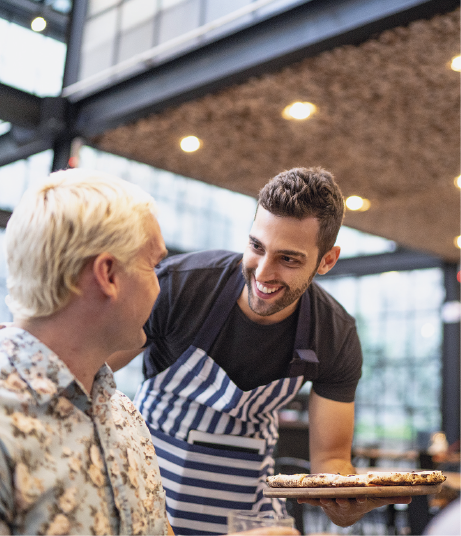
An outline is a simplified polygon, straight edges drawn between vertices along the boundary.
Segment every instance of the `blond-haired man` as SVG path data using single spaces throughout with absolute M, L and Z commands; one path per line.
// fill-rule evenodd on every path
M 116 389 L 112 372 L 105 362 L 114 351 L 142 346 L 146 339 L 143 328 L 159 292 L 159 284 L 154 269 L 167 252 L 155 214 L 155 201 L 139 188 L 120 179 L 82 170 L 67 170 L 52 174 L 44 184 L 26 193 L 8 223 L 6 234 L 9 304 L 15 323 L 0 331 L 0 534 L 138 534 L 161 535 L 173 533 L 166 517 L 165 497 L 154 447 L 143 419 L 130 400 Z M 295 529 L 271 527 L 257 534 L 298 535 Z

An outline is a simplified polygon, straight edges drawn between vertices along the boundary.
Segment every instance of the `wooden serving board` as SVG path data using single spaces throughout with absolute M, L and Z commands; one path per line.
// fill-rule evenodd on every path
M 308 498 L 312 499 L 327 498 L 344 498 L 367 497 L 395 497 L 436 494 L 440 492 L 442 488 L 442 483 L 433 485 L 390 486 L 375 486 L 353 487 L 307 488 L 276 488 L 268 487 L 263 490 L 264 496 L 272 498 Z

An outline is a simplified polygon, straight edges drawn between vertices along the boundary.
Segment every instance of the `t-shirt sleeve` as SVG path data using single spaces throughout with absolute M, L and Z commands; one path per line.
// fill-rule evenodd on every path
M 173 364 L 193 342 L 213 303 L 241 258 L 241 254 L 216 250 L 173 256 L 163 261 L 157 273 L 160 286 L 160 292 L 149 319 L 143 327 L 147 337 L 143 370 L 145 377 L 150 378 L 161 372 Z
M 351 327 L 338 354 L 331 363 L 329 373 L 327 377 L 323 375 L 313 382 L 313 389 L 319 396 L 341 402 L 354 402 L 356 389 L 360 378 L 363 358 L 360 342 L 355 327 Z
M 312 321 L 311 330 L 311 347 L 316 353 L 319 360 L 319 372 L 312 385 L 313 390 L 322 397 L 341 402 L 353 402 L 358 382 L 361 376 L 362 363 L 363 359 L 361 347 L 356 327 L 355 319 L 324 289 L 314 282 L 310 288 Z

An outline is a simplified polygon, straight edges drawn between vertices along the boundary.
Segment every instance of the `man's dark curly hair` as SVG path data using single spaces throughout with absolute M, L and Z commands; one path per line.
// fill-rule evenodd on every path
M 331 173 L 319 167 L 313 168 L 296 168 L 280 173 L 268 182 L 259 192 L 258 205 L 277 216 L 286 217 L 294 217 L 301 220 L 307 217 L 315 217 L 319 222 L 319 230 L 317 240 L 319 251 L 318 261 L 334 246 L 344 215 L 344 202 L 342 194 Z

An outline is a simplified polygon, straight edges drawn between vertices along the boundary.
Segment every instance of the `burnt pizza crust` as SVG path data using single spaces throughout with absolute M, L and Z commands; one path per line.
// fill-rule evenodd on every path
M 270 487 L 346 487 L 367 486 L 367 475 L 345 475 L 325 473 L 320 473 L 318 474 L 306 474 L 284 475 L 276 475 L 267 477 L 267 481 Z
M 387 486 L 388 485 L 418 485 L 437 484 L 445 481 L 446 478 L 441 471 L 423 471 L 401 472 L 381 472 L 378 471 L 374 472 L 368 472 L 368 481 L 369 485 Z
M 337 474 L 324 473 L 314 474 L 301 474 L 285 475 L 281 474 L 267 477 L 267 482 L 270 487 L 277 488 L 294 488 L 299 487 L 314 488 L 319 487 L 323 488 L 338 487 L 388 486 L 417 485 L 437 484 L 445 481 L 446 478 L 441 471 L 422 471 L 400 472 L 383 472 L 377 471 L 364 474 L 343 475 Z

